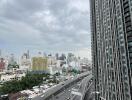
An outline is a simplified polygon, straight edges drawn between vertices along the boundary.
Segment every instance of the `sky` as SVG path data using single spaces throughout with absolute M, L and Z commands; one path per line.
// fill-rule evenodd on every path
M 89 57 L 90 57 L 91 42 L 90 35 L 90 15 L 89 0 L 0 0 L 0 49 L 7 52 L 19 54 L 25 50 L 29 50 L 34 52 L 39 50 L 47 52 L 67 52 L 71 51 L 84 56 Z

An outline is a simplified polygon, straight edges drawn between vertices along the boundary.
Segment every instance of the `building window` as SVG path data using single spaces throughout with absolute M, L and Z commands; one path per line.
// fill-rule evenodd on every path
M 132 46 L 132 42 L 128 42 L 128 46 Z
M 132 52 L 128 54 L 130 55 L 128 56 L 132 57 Z
M 121 46 L 121 53 L 124 53 L 125 51 L 123 46 Z
M 116 97 L 114 93 L 112 99 L 112 100 L 116 100 Z
M 112 70 L 112 81 L 114 81 L 114 72 Z

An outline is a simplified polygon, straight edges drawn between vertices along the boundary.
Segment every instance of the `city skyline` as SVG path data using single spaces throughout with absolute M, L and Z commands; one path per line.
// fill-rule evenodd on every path
M 89 0 L 82 0 L 84 1 L 78 0 L 62 0 L 64 1 L 58 0 L 43 0 L 43 2 L 40 0 L 18 0 L 20 1 L 14 0 L 1 0 L 0 3 L 0 34 L 1 32 L 0 41 L 0 47 L 1 49 L 5 49 L 5 51 L 18 53 L 22 51 L 24 50 L 22 49 L 35 50 L 43 50 L 47 52 L 50 51 L 67 51 L 67 49 L 73 50 L 74 52 L 74 49 L 83 49 L 87 48 L 90 50 L 91 46 L 90 37 L 90 17 Z
M 33 57 L 37 55 L 38 55 L 38 54 L 40 51 L 43 55 L 44 53 L 48 55 L 49 54 L 55 55 L 57 52 L 60 56 L 62 54 L 66 54 L 67 55 L 69 53 L 73 53 L 76 57 L 87 58 L 91 61 L 92 60 L 91 57 L 91 50 L 87 48 L 84 48 L 82 49 L 78 50 L 80 49 L 76 50 L 71 50 L 67 51 L 69 50 L 65 51 L 49 51 L 47 52 L 43 50 L 30 50 L 29 53 L 30 51 L 30 56 Z M 15 57 L 20 58 L 23 54 L 24 53 L 25 53 L 29 50 L 24 50 L 20 52 L 19 50 L 18 53 L 4 50 L 2 49 L 0 49 L 0 56 L 4 57 L 9 56 L 12 54 L 14 54 Z
M 83 100 L 87 91 L 91 91 L 90 96 L 93 90 L 93 82 L 92 69 L 91 44 L 90 11 L 89 0 L 27 0 L 0 0 L 0 99 L 5 100 L 16 100 L 21 99 L 28 100 L 26 99 L 35 100 L 65 100 L 63 99 L 72 100 Z M 91 96 L 87 97 L 91 99 Z
M 0 99 L 5 100 L 19 100 L 17 99 L 32 100 L 132 100 L 132 0 L 0 0 Z

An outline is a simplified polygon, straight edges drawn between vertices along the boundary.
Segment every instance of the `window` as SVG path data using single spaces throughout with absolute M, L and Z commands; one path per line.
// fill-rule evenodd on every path
M 112 81 L 114 81 L 114 72 L 112 70 Z
M 112 100 L 116 100 L 116 97 L 114 93 L 112 99 Z
M 121 53 L 124 53 L 125 51 L 123 46 L 121 46 Z
M 129 56 L 132 57 L 132 53 L 129 53 Z
M 128 46 L 132 46 L 132 42 L 128 42 Z

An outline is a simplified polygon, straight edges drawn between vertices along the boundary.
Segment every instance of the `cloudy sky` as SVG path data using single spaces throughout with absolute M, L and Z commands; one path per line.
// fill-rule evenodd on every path
M 50 51 L 55 51 L 53 52 L 62 51 L 80 51 L 84 50 L 86 54 L 87 55 L 88 55 L 87 50 L 89 51 L 91 46 L 90 45 L 90 19 L 89 4 L 89 0 L 0 0 L 0 49 L 5 50 L 9 52 L 18 53 L 28 49 L 31 51 L 35 50 Z

